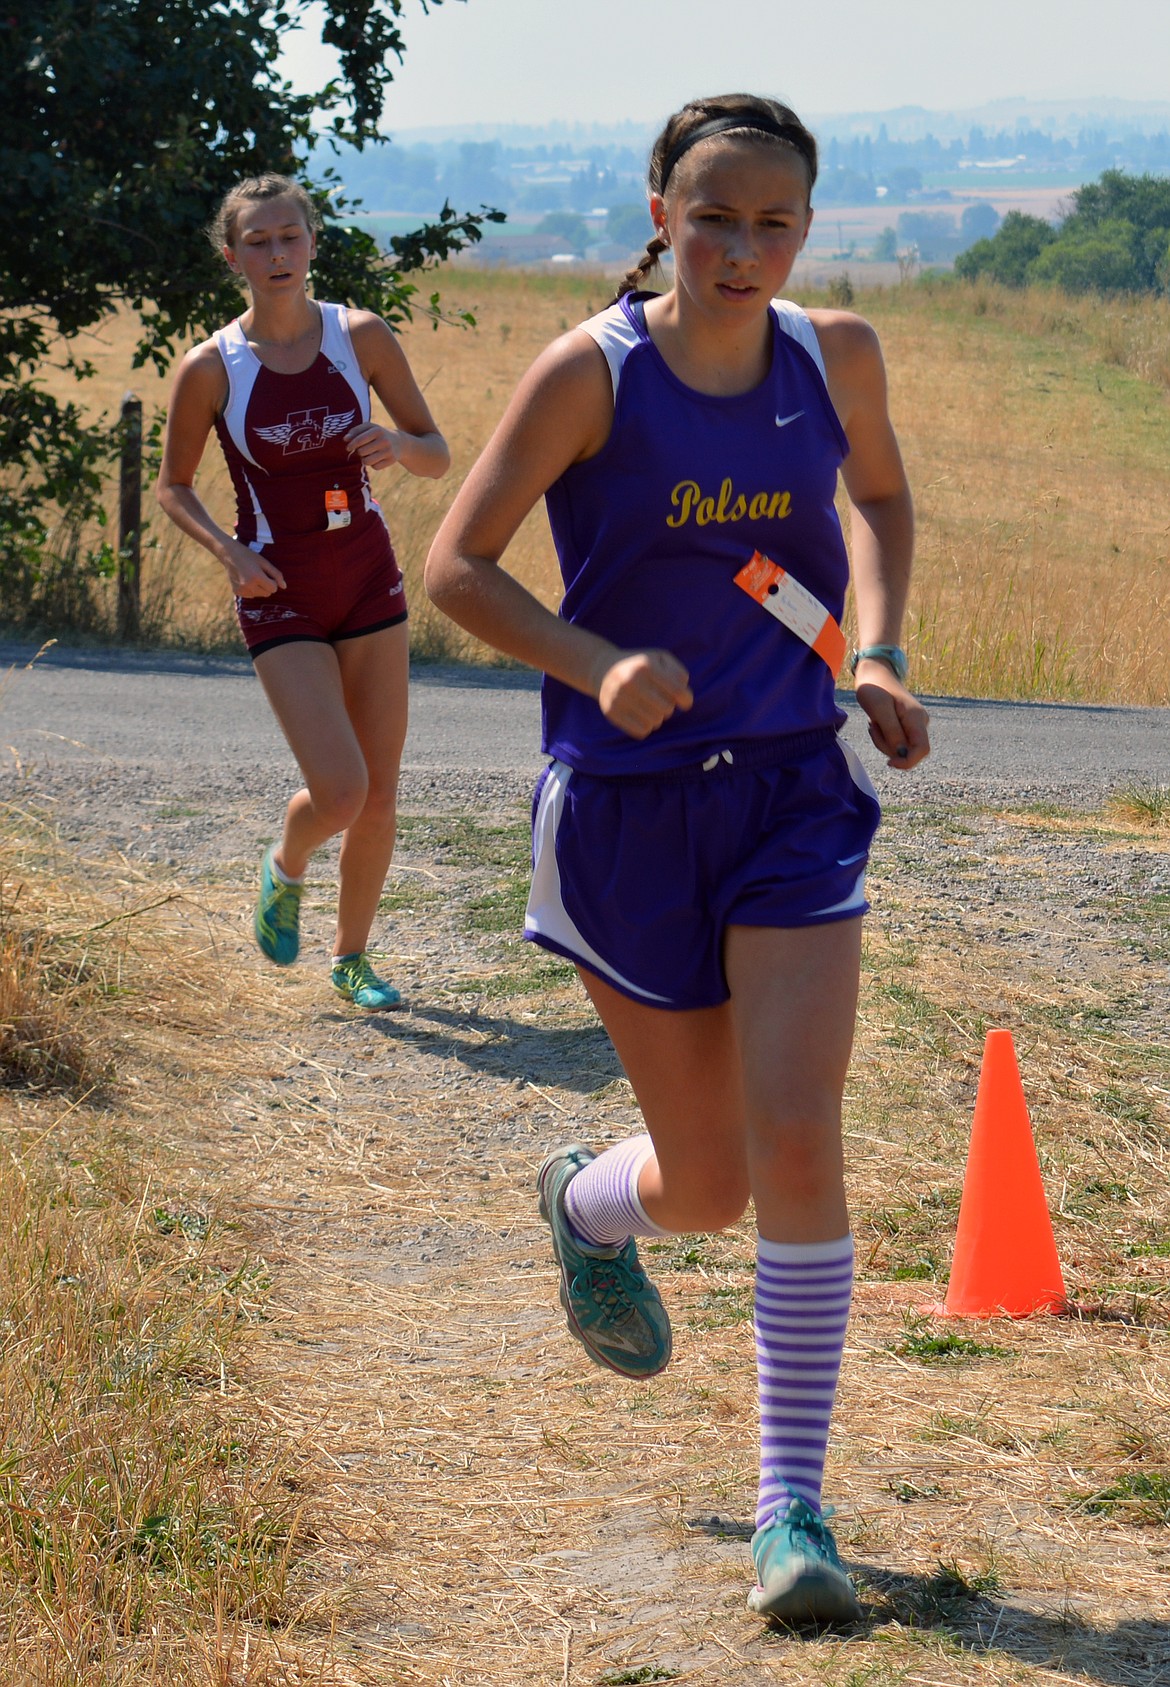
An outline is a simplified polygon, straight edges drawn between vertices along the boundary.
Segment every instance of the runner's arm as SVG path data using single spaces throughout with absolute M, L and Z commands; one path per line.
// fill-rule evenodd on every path
M 596 454 L 608 437 L 613 417 L 612 382 L 603 356 L 590 336 L 575 330 L 546 349 L 522 380 L 493 436 L 461 488 L 432 545 L 425 572 L 427 594 L 448 616 L 486 643 L 545 672 L 598 701 L 608 719 L 635 738 L 644 738 L 679 708 L 692 703 L 685 670 L 672 654 L 658 650 L 629 652 L 552 612 L 498 564 L 523 520 L 547 490 L 572 463 Z
M 266 596 L 285 586 L 285 579 L 276 565 L 243 545 L 218 525 L 195 490 L 194 482 L 206 442 L 227 395 L 227 375 L 215 346 L 209 341 L 188 353 L 181 363 L 171 395 L 162 462 L 155 494 L 166 515 L 185 533 L 213 555 L 224 568 L 234 592 L 241 597 Z
M 425 478 L 440 478 L 450 466 L 450 454 L 445 440 L 437 428 L 396 336 L 382 319 L 369 312 L 349 312 L 350 333 L 363 374 L 396 425 L 390 430 L 373 421 L 353 427 L 345 436 L 350 451 L 358 455 L 367 470 L 379 470 L 399 463 L 408 473 Z
M 830 394 L 851 448 L 841 470 L 850 505 L 852 573 L 858 625 L 858 646 L 900 645 L 910 580 L 914 532 L 912 500 L 888 409 L 886 377 L 878 338 L 869 324 L 847 312 L 811 312 L 825 359 Z M 869 718 L 871 739 L 893 767 L 907 770 L 929 754 L 928 716 L 924 709 L 881 659 L 863 659 L 856 668 L 856 697 Z

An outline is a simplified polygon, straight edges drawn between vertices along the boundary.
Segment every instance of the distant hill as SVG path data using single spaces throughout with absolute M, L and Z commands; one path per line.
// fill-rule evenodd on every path
M 801 112 L 818 136 L 878 136 L 883 127 L 891 141 L 915 141 L 930 134 L 941 140 L 963 138 L 973 128 L 997 130 L 1038 129 L 1057 138 L 1073 138 L 1084 129 L 1148 135 L 1170 130 L 1170 101 L 1152 102 L 1103 97 L 1095 100 L 1038 101 L 1020 97 L 999 99 L 979 106 L 952 110 L 914 106 L 859 112 Z M 662 121 L 661 117 L 615 124 L 555 123 L 543 125 L 477 124 L 389 129 L 394 141 L 407 146 L 496 141 L 507 147 L 568 146 L 577 149 L 624 147 L 648 148 Z
M 1057 139 L 1074 139 L 1083 131 L 1104 131 L 1114 136 L 1134 135 L 1147 136 L 1170 131 L 1170 101 L 1154 102 L 1109 98 L 1089 100 L 1039 101 L 1022 98 L 1004 98 L 975 107 L 939 111 L 911 105 L 884 111 L 809 114 L 807 120 L 818 136 L 877 136 L 883 129 L 892 141 L 916 141 L 930 134 L 940 140 L 963 138 L 974 128 L 995 131 L 1039 130 Z

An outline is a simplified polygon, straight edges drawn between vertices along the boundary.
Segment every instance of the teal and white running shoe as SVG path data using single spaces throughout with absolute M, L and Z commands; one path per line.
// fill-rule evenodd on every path
M 401 1000 L 400 991 L 377 975 L 366 951 L 350 955 L 335 957 L 332 966 L 331 980 L 334 988 L 342 997 L 359 1007 L 371 1010 L 387 1009 L 398 1005 Z
M 576 1239 L 564 1214 L 564 1194 L 572 1178 L 596 1156 L 586 1147 L 570 1144 L 554 1151 L 545 1160 L 538 1175 L 539 1211 L 550 1227 L 553 1252 L 560 1270 L 560 1298 L 571 1334 L 580 1340 L 592 1361 L 635 1380 L 651 1377 L 665 1368 L 671 1356 L 672 1340 L 669 1318 L 658 1293 L 641 1268 L 633 1237 L 621 1248 L 587 1246 Z
M 304 888 L 302 883 L 290 884 L 281 879 L 273 869 L 274 848 L 270 847 L 263 857 L 260 876 L 260 890 L 254 917 L 254 930 L 259 947 L 268 959 L 281 966 L 291 965 L 296 959 L 299 951 L 299 914 Z
M 778 1510 L 771 1522 L 756 1530 L 751 1542 L 758 1583 L 746 1601 L 750 1610 L 776 1624 L 790 1626 L 849 1624 L 862 1618 L 861 1608 L 851 1581 L 841 1565 L 833 1536 L 823 1517 L 802 1498 L 791 1495 L 784 1515 Z

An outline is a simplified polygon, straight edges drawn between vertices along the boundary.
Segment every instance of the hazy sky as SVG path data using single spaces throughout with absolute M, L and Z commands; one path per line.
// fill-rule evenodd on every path
M 653 124 L 694 95 L 744 88 L 785 98 L 802 114 L 888 109 L 903 105 L 961 109 L 1002 97 L 1170 99 L 1170 0 L 939 0 L 536 0 L 448 0 L 425 16 L 418 0 L 406 0 L 402 25 L 408 48 L 385 109 L 389 130 L 464 123 L 616 122 L 626 118 Z M 286 71 L 299 85 L 316 82 L 325 64 L 322 49 L 291 37 Z

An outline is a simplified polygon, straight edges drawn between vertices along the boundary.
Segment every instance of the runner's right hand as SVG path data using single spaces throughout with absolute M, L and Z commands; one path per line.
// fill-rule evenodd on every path
M 241 598 L 266 597 L 286 588 L 286 580 L 274 563 L 235 540 L 228 540 L 220 559 L 227 573 L 234 595 Z
M 624 655 L 607 667 L 602 676 L 598 692 L 598 702 L 606 718 L 636 740 L 644 739 L 663 724 L 677 709 L 688 710 L 693 702 L 687 670 L 669 651 L 651 650 Z

